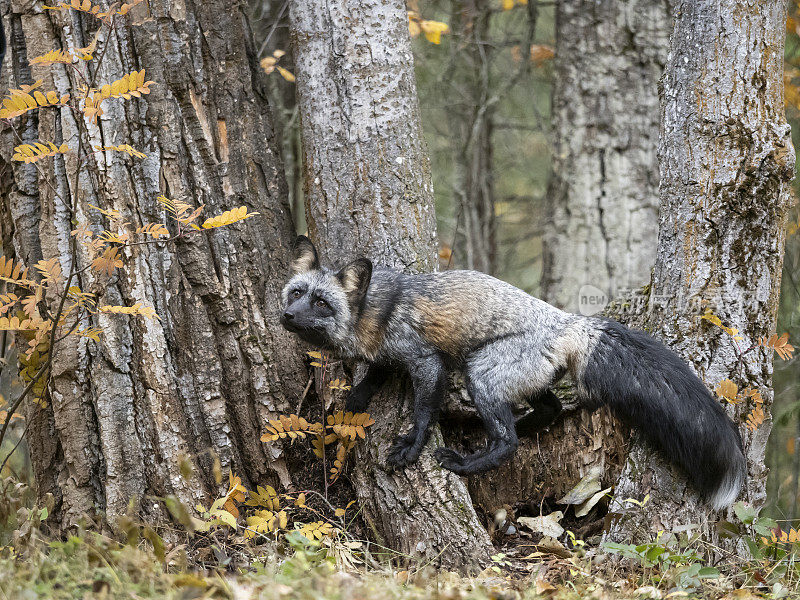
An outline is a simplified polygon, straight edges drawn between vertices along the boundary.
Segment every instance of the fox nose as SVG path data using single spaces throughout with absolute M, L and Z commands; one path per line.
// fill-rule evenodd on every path
M 283 318 L 288 321 L 293 320 L 295 315 L 291 312 L 289 311 L 285 311 L 283 314 Z

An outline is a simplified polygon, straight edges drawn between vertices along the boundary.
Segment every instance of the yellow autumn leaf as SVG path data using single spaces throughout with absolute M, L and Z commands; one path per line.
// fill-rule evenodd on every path
M 421 20 L 419 25 L 427 40 L 434 44 L 440 44 L 442 34 L 449 32 L 449 27 L 446 23 L 434 21 Z
M 207 219 L 202 225 L 202 229 L 208 229 L 217 228 L 229 225 L 233 223 L 238 222 L 259 214 L 256 212 L 248 212 L 247 207 L 244 206 L 232 209 L 214 217 Z
M 284 68 L 278 65 L 275 65 L 278 71 L 285 80 L 291 82 L 295 82 L 295 76 L 291 72 Z

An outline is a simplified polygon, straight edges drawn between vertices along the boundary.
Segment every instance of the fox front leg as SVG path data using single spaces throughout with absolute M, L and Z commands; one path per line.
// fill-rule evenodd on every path
M 385 366 L 373 363 L 370 363 L 365 375 L 360 382 L 353 387 L 346 401 L 346 411 L 354 413 L 361 413 L 366 412 L 370 400 L 388 378 L 389 371 Z
M 438 354 L 431 354 L 423 357 L 418 357 L 408 363 L 408 370 L 412 380 L 414 391 L 414 424 L 412 430 L 407 434 L 399 436 L 390 450 L 387 459 L 388 465 L 400 467 L 416 462 L 425 444 L 428 440 L 431 426 L 436 423 L 447 385 L 446 372 L 442 359 Z

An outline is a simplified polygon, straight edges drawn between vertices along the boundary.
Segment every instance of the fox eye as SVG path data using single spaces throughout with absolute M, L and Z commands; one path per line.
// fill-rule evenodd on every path
M 329 307 L 328 303 L 324 300 L 322 299 L 318 299 L 314 302 L 315 306 L 321 308 L 325 308 Z
M 291 296 L 293 299 L 297 299 L 301 297 L 302 296 L 302 292 L 299 290 L 294 290 L 293 292 L 292 290 Z

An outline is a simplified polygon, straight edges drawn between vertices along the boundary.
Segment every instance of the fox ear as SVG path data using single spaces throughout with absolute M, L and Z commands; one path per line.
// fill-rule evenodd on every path
M 292 259 L 290 267 L 293 274 L 299 274 L 319 269 L 320 265 L 318 255 L 316 249 L 310 239 L 306 236 L 300 235 L 295 240 L 292 247 Z
M 366 294 L 371 278 L 373 266 L 370 260 L 366 258 L 359 258 L 346 265 L 336 276 L 347 295 L 354 299 L 359 300 Z

